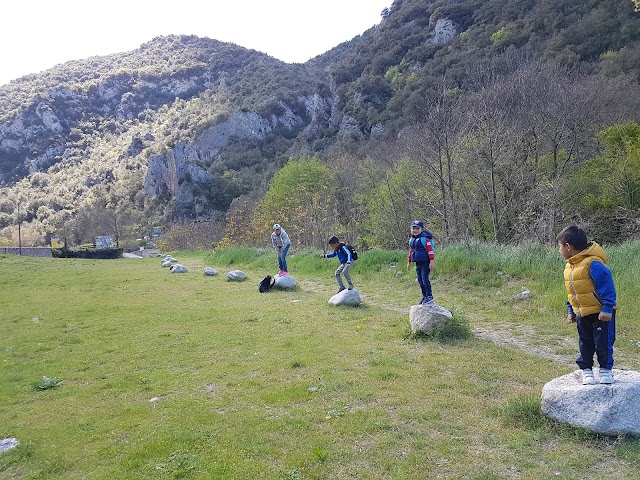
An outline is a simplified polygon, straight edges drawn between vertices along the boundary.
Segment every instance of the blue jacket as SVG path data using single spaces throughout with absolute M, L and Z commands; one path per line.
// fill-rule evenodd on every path
M 424 230 L 417 236 L 412 236 L 409 242 L 410 251 L 409 252 L 409 262 L 429 262 L 430 260 L 434 260 L 434 252 L 432 236 L 431 232 Z
M 338 249 L 331 253 L 325 255 L 325 258 L 331 258 L 337 256 L 340 263 L 343 264 L 348 263 L 352 263 L 353 261 L 351 253 L 346 247 L 344 243 L 340 243 Z

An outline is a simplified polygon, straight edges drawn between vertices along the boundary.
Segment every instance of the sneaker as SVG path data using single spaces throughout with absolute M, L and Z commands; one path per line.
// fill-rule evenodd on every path
M 583 369 L 582 372 L 582 384 L 585 385 L 595 385 L 596 383 L 594 377 L 594 375 L 592 369 Z
M 345 289 L 344 287 L 340 287 L 337 292 L 338 293 L 339 293 L 345 290 Z
M 425 297 L 423 304 L 426 305 L 430 305 L 434 304 L 434 300 L 433 296 L 429 296 Z
M 284 271 L 282 270 L 279 271 L 279 276 L 284 276 Z
M 350 285 L 348 288 L 348 290 L 352 290 L 354 288 L 353 285 Z
M 283 271 L 285 270 L 281 271 L 281 276 L 283 276 L 288 275 L 288 271 Z
M 607 369 L 600 368 L 599 373 L 600 378 L 599 379 L 599 383 L 604 384 L 610 384 L 615 383 L 615 379 L 614 378 L 611 370 Z

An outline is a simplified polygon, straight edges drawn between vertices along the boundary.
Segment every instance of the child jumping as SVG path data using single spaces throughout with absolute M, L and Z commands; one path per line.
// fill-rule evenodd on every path
M 602 248 L 595 242 L 588 242 L 585 232 L 574 224 L 562 229 L 556 238 L 560 253 L 565 259 L 564 279 L 568 297 L 568 322 L 577 324 L 580 354 L 575 362 L 582 371 L 582 384 L 587 385 L 595 385 L 593 370 L 594 352 L 597 357 L 599 365 L 599 380 L 601 384 L 611 384 L 615 381 L 611 370 L 613 366 L 613 346 L 615 339 L 615 326 L 616 292 L 611 273 L 606 265 L 607 256 Z
M 334 236 L 329 239 L 329 245 L 333 248 L 334 252 L 327 254 L 321 254 L 320 258 L 331 258 L 337 256 L 340 263 L 340 265 L 335 273 L 337 283 L 339 287 L 338 293 L 346 289 L 340 274 L 343 274 L 346 281 L 347 281 L 349 290 L 353 289 L 353 283 L 350 274 L 350 270 L 354 262 L 354 260 L 350 251 L 345 245 L 339 241 L 338 237 Z
M 424 229 L 424 225 L 422 221 L 415 220 L 411 224 L 410 230 L 411 232 L 411 237 L 409 241 L 409 253 L 407 267 L 409 271 L 411 262 L 416 262 L 416 274 L 422 293 L 422 297 L 419 303 L 421 305 L 433 304 L 434 302 L 430 280 L 430 273 L 435 267 L 435 255 L 432 240 L 432 234 L 428 231 Z

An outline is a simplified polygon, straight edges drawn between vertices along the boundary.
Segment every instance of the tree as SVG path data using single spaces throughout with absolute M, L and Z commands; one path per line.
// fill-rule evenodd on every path
M 640 125 L 634 121 L 605 128 L 599 132 L 598 139 L 605 145 L 602 155 L 595 157 L 584 164 L 572 177 L 570 197 L 575 209 L 585 213 L 586 223 L 590 224 L 590 231 L 601 240 L 616 241 L 638 233 L 640 229 Z
M 336 231 L 336 204 L 335 200 L 336 190 L 335 178 L 331 170 L 316 157 L 303 155 L 297 158 L 292 158 L 272 179 L 264 199 L 259 208 L 259 218 L 257 223 L 263 234 L 267 233 L 273 223 L 280 223 L 300 247 L 325 248 L 327 235 Z

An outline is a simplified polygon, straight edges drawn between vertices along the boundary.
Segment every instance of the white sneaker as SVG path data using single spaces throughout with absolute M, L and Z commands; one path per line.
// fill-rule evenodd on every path
M 599 383 L 604 384 L 610 384 L 615 383 L 615 379 L 614 378 L 611 370 L 607 369 L 600 368 L 599 372 L 600 380 L 599 378 Z
M 583 369 L 582 372 L 582 384 L 585 385 L 594 385 L 596 384 L 594 376 L 592 369 Z

